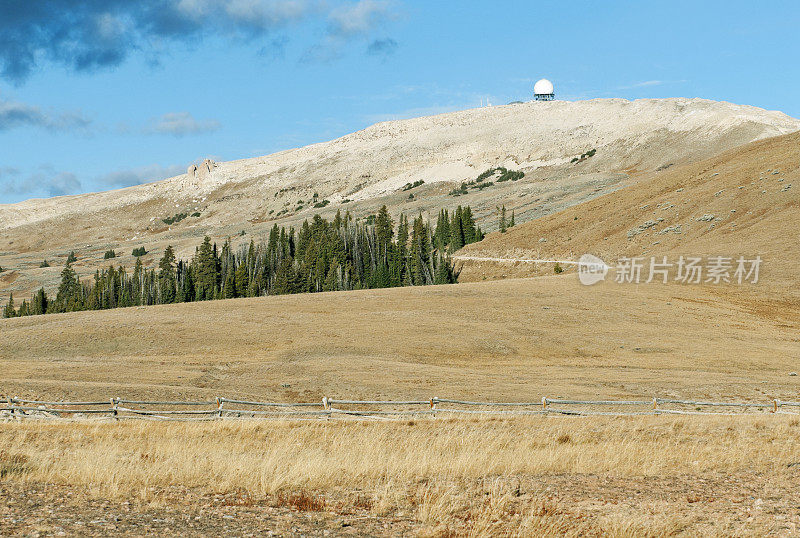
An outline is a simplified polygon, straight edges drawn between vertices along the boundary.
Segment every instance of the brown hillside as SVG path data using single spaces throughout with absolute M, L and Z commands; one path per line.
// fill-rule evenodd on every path
M 800 240 L 800 132 L 748 144 L 705 161 L 672 168 L 646 176 L 634 185 L 569 208 L 561 212 L 521 224 L 504 234 L 492 233 L 483 242 L 467 246 L 458 255 L 468 257 L 497 257 L 576 260 L 584 253 L 596 254 L 613 267 L 619 256 L 700 256 L 761 257 L 763 261 L 761 275 L 762 281 L 778 290 L 790 288 L 789 284 L 797 282 L 797 248 Z M 552 265 L 544 264 L 463 261 L 462 281 L 552 273 Z
M 800 399 L 800 377 L 787 375 L 798 368 L 800 302 L 779 304 L 754 294 L 722 293 L 704 286 L 626 285 L 581 286 L 573 276 L 539 278 L 449 285 L 279 296 L 0 319 L 0 395 L 64 400 L 121 397 L 140 399 L 206 399 L 217 395 L 284 401 L 320 401 L 322 396 L 373 399 L 454 397 L 538 402 L 542 397 L 605 398 L 675 397 L 761 401 Z

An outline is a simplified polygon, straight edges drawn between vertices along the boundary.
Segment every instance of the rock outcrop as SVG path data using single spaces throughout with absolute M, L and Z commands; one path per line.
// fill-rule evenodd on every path
M 213 170 L 217 167 L 217 163 L 210 159 L 206 159 L 200 164 L 191 164 L 187 170 L 187 179 L 189 184 L 194 185 L 198 185 L 204 182 L 210 177 Z

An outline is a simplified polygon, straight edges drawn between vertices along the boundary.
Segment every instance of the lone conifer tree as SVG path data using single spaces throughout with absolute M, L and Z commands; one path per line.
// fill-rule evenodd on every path
M 500 216 L 499 229 L 501 233 L 505 233 L 507 231 L 506 214 L 506 209 L 504 205 L 503 205 L 500 211 Z
M 56 299 L 57 311 L 62 312 L 68 312 L 82 309 L 81 290 L 80 285 L 75 272 L 72 268 L 70 263 L 67 262 L 61 274 L 62 279 L 57 294 Z
M 215 298 L 216 286 L 216 258 L 214 249 L 211 244 L 210 237 L 206 236 L 202 244 L 198 250 L 197 261 L 198 263 L 196 285 L 196 300 L 211 300 Z
M 385 259 L 388 254 L 388 248 L 393 236 L 393 223 L 388 211 L 387 206 L 383 204 L 377 215 L 375 223 L 375 229 L 377 237 L 379 255 Z
M 450 251 L 457 251 L 465 245 L 465 237 L 463 225 L 463 211 L 461 206 L 458 206 L 454 213 L 450 226 Z
M 172 246 L 167 246 L 163 256 L 159 263 L 159 272 L 158 276 L 159 284 L 160 302 L 163 304 L 175 302 L 176 296 L 176 278 L 174 265 L 175 261 L 175 255 Z
M 8 318 L 12 318 L 16 316 L 16 311 L 14 305 L 13 293 L 11 293 L 8 302 L 3 311 L 3 317 Z

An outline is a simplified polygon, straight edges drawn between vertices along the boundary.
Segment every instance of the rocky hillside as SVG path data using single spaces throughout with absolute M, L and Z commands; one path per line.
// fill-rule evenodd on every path
M 536 102 L 475 109 L 435 116 L 381 123 L 335 140 L 254 159 L 190 166 L 189 173 L 155 183 L 110 192 L 30 201 L 0 207 L 0 230 L 78 213 L 103 212 L 162 199 L 199 208 L 221 191 L 233 188 L 249 201 L 230 204 L 235 210 L 219 207 L 226 216 L 239 215 L 244 204 L 249 218 L 266 215 L 269 209 L 285 208 L 288 197 L 293 210 L 296 199 L 311 199 L 314 193 L 336 205 L 346 199 L 358 201 L 393 193 L 407 183 L 423 180 L 427 183 L 467 181 L 493 165 L 533 172 L 562 169 L 569 174 L 653 169 L 707 157 L 740 144 L 800 129 L 800 122 L 781 113 L 751 107 L 697 99 L 636 100 L 598 99 L 578 102 Z M 572 159 L 594 148 L 598 153 L 584 166 L 565 169 Z

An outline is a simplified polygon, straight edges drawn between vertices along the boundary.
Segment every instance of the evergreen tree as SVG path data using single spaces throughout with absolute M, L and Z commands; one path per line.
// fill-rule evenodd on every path
M 14 304 L 13 293 L 11 293 L 8 302 L 5 307 L 3 311 L 3 318 L 11 318 L 16 317 L 16 312 Z
M 240 262 L 234 273 L 234 279 L 235 297 L 244 297 L 251 296 L 249 289 L 250 289 L 249 282 L 248 263 L 244 262 Z M 252 242 L 251 247 L 252 249 Z
M 215 251 L 211 244 L 210 237 L 206 236 L 198 250 L 197 257 L 196 300 L 211 300 L 215 298 L 216 292 L 216 282 L 217 276 Z
M 176 259 L 172 246 L 167 246 L 163 256 L 159 262 L 159 271 L 158 275 L 160 302 L 162 304 L 174 303 L 176 299 L 176 276 L 174 264 Z
M 79 310 L 82 308 L 81 288 L 75 272 L 72 268 L 70 262 L 67 262 L 61 273 L 61 280 L 56 297 L 56 312 L 67 312 Z
M 450 225 L 450 251 L 452 252 L 461 249 L 465 244 L 465 237 L 463 225 L 463 211 L 461 206 L 458 206 L 453 215 Z
M 507 231 L 506 214 L 506 209 L 504 204 L 500 210 L 500 214 L 499 229 L 501 233 L 505 233 Z
M 237 297 L 235 280 L 234 273 L 229 272 L 224 280 L 224 284 L 222 294 L 223 299 L 233 298 Z
M 434 234 L 435 240 L 434 245 L 437 250 L 444 251 L 450 242 L 450 217 L 448 211 L 445 209 L 441 209 L 439 213 L 437 220 L 435 232 Z
M 388 211 L 387 206 L 383 205 L 376 216 L 375 229 L 377 238 L 379 255 L 384 257 L 385 260 L 388 253 L 388 247 L 392 239 L 393 233 L 393 223 Z
M 398 230 L 397 251 L 397 265 L 399 269 L 399 285 L 409 285 L 406 283 L 410 282 L 408 263 L 408 243 L 409 229 L 407 217 L 401 214 Z
M 509 228 L 515 226 L 515 214 L 514 210 L 512 210 L 511 219 L 510 218 Z
M 48 300 L 47 295 L 44 288 L 40 288 L 36 293 L 32 301 L 32 313 L 35 315 L 41 315 L 47 313 L 48 305 Z
M 466 206 L 462 208 L 461 217 L 461 226 L 463 231 L 464 245 L 473 243 L 477 241 L 476 234 L 476 228 L 470 206 Z
M 424 285 L 432 283 L 433 278 L 429 267 L 430 257 L 430 242 L 427 234 L 427 230 L 421 215 L 414 219 L 412 232 L 409 264 L 410 268 L 411 278 L 413 285 Z
M 186 263 L 180 260 L 176 272 L 177 285 L 176 286 L 176 302 L 191 302 L 195 296 L 195 288 L 193 276 L 190 266 Z
M 132 305 L 138 306 L 146 303 L 144 300 L 144 292 L 143 288 L 144 278 L 144 268 L 140 257 L 137 256 L 131 285 L 131 293 Z

